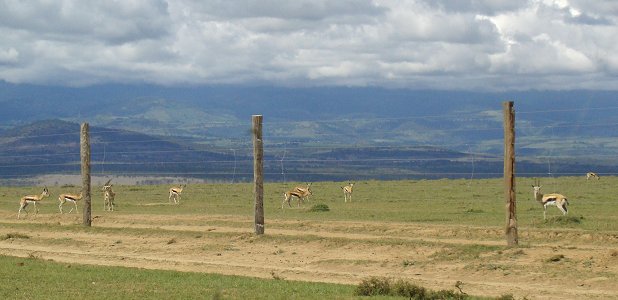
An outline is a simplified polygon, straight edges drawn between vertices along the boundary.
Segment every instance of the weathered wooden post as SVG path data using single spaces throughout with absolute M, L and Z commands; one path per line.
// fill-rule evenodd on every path
M 89 130 L 89 123 L 81 123 L 80 148 L 81 165 L 82 185 L 82 193 L 84 202 L 83 211 L 83 225 L 87 226 L 91 226 L 91 194 L 90 153 Z
M 264 234 L 264 220 L 263 197 L 264 190 L 263 187 L 263 151 L 262 128 L 262 115 L 252 115 L 253 133 L 253 138 L 254 170 L 254 184 L 255 206 L 255 233 L 259 235 Z
M 516 217 L 516 204 L 515 181 L 515 118 L 513 106 L 513 101 L 503 101 L 504 127 L 504 178 L 505 188 L 506 210 L 506 228 L 505 233 L 508 246 L 518 246 L 517 218 Z

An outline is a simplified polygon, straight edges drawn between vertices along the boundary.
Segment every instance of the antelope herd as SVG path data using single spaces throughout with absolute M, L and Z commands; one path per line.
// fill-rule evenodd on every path
M 39 211 L 37 204 L 45 198 L 50 196 L 50 193 L 47 187 L 44 187 L 43 192 L 39 195 L 28 195 L 20 198 L 19 207 L 17 218 L 20 219 L 22 211 L 28 214 L 26 207 L 31 204 L 33 205 L 35 212 L 35 216 Z M 78 211 L 78 207 L 77 202 L 83 199 L 83 194 L 81 191 L 79 194 L 65 193 L 61 193 L 58 197 L 59 203 L 58 207 L 61 214 L 64 214 L 63 207 L 66 202 L 74 203 L 69 213 L 73 212 L 73 210 Z M 111 178 L 103 186 L 101 190 L 103 192 L 104 200 L 104 211 L 114 211 L 116 193 L 112 190 Z M 183 190 L 186 186 L 186 184 L 181 184 L 183 185 L 173 187 L 169 189 L 169 198 L 170 204 L 173 198 L 175 204 L 179 204 Z
M 545 194 L 541 193 L 541 185 L 537 178 L 532 186 L 534 199 L 543 206 L 543 218 L 546 219 L 547 206 L 555 206 L 561 211 L 563 215 L 567 215 L 569 203 L 565 195 L 555 193 Z M 292 198 L 297 198 L 299 207 L 313 195 L 311 188 L 311 183 L 307 183 L 306 186 L 296 186 L 289 190 L 283 193 L 284 198 L 280 208 L 284 208 L 286 202 L 290 208 Z M 20 198 L 17 218 L 20 219 L 22 211 L 28 215 L 27 206 L 31 204 L 34 206 L 35 216 L 39 211 L 37 204 L 45 198 L 50 196 L 49 188 L 45 187 L 40 195 L 27 195 Z M 79 194 L 63 193 L 58 196 L 59 203 L 58 207 L 61 214 L 64 213 L 63 206 L 67 201 L 74 204 L 69 212 L 70 214 L 74 209 L 77 213 L 78 207 L 77 203 L 84 197 L 81 191 Z M 111 178 L 103 186 L 102 190 L 104 197 L 104 211 L 114 211 L 116 194 L 112 189 Z M 179 204 L 186 184 L 183 184 L 178 186 L 174 186 L 169 189 L 169 195 L 168 199 L 170 203 Z M 348 185 L 341 187 L 344 195 L 344 203 L 352 202 L 352 196 L 355 183 L 349 181 Z M 600 176 L 596 173 L 589 171 L 586 175 L 586 180 L 593 178 L 599 180 Z

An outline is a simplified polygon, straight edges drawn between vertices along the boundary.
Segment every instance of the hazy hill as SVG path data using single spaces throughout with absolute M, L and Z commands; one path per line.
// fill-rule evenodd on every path
M 156 136 L 124 130 L 119 130 L 93 126 L 90 131 L 92 175 L 155 176 L 174 176 L 204 178 L 212 180 L 245 181 L 252 179 L 253 158 L 247 148 L 235 152 L 206 150 L 211 146 L 188 139 Z M 286 153 L 287 157 L 283 159 L 279 148 L 270 148 L 265 151 L 265 172 L 267 180 L 295 180 L 304 181 L 382 178 L 451 177 L 452 173 L 460 169 L 469 170 L 471 158 L 468 154 L 434 147 L 381 147 L 377 146 L 328 149 L 307 147 Z M 80 174 L 80 149 L 79 124 L 60 120 L 43 120 L 10 129 L 0 135 L 0 166 L 4 178 L 26 177 L 43 174 Z M 494 168 L 501 164 L 493 157 L 479 157 L 475 158 L 479 171 L 484 165 Z M 425 176 L 428 171 L 445 173 Z
M 479 93 L 452 91 L 415 91 L 399 89 L 333 87 L 329 88 L 296 88 L 229 86 L 199 86 L 177 87 L 109 85 L 78 88 L 11 84 L 0 82 L 0 126 L 2 159 L 13 167 L 2 167 L 3 174 L 25 174 L 50 168 L 35 165 L 51 164 L 63 172 L 77 172 L 79 122 L 90 122 L 93 134 L 93 158 L 101 164 L 92 166 L 97 172 L 178 173 L 227 178 L 251 178 L 251 114 L 263 114 L 268 177 L 275 180 L 315 176 L 327 179 L 354 177 L 387 178 L 418 176 L 433 171 L 453 174 L 484 170 L 488 173 L 501 173 L 502 137 L 501 102 L 506 99 L 515 101 L 517 128 L 517 151 L 521 172 L 576 174 L 587 169 L 611 173 L 618 165 L 615 129 L 618 122 L 618 100 L 615 92 L 595 91 L 579 91 Z M 409 161 L 395 163 L 396 159 L 408 157 Z M 14 167 L 19 161 L 28 167 Z M 420 157 L 431 159 L 421 163 Z
M 228 154 L 218 153 L 205 150 L 189 142 L 177 142 L 164 137 L 151 136 L 143 133 L 92 126 L 90 132 L 92 170 L 93 174 L 106 173 L 133 174 L 155 173 L 164 174 L 176 174 L 205 173 L 211 170 L 208 165 L 185 162 L 212 161 L 226 161 L 234 159 Z M 80 124 L 58 120 L 43 120 L 10 129 L 4 132 L 0 137 L 0 166 L 5 177 L 54 173 L 80 174 Z
M 475 178 L 500 176 L 502 169 L 502 161 L 500 156 L 467 153 L 431 146 L 359 146 L 340 148 L 303 147 L 288 143 L 285 153 L 282 148 L 272 147 L 265 149 L 265 176 L 268 181 L 307 181 L 415 178 L 419 179 L 442 178 Z M 253 176 L 252 170 L 253 159 L 248 148 L 230 152 L 190 138 L 172 138 L 168 136 L 156 136 L 135 132 L 94 126 L 90 128 L 92 165 L 92 174 L 99 176 L 132 176 L 189 177 L 227 181 L 250 181 Z M 79 124 L 60 120 L 44 120 L 13 128 L 0 135 L 0 166 L 3 178 L 29 178 L 35 175 L 48 174 L 80 174 Z M 520 160 L 516 169 L 523 174 L 545 174 L 547 162 L 541 161 Z M 554 161 L 551 168 L 564 172 L 585 173 L 591 166 L 577 162 Z M 613 165 L 594 166 L 597 172 L 616 172 L 618 168 Z

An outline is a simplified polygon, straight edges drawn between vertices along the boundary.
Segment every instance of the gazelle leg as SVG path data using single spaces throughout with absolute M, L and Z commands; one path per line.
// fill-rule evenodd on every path
M 284 193 L 284 201 L 283 199 L 281 208 L 283 209 L 286 202 L 287 202 L 290 207 L 291 207 L 289 199 L 286 193 Z
M 564 204 L 560 205 L 557 206 L 559 210 L 564 214 L 562 215 L 566 215 L 567 214 L 567 210 L 565 208 Z
M 20 214 L 22 210 L 27 213 L 26 208 L 25 210 L 26 205 L 20 205 L 20 207 L 18 211 L 18 215 L 17 218 L 20 219 Z

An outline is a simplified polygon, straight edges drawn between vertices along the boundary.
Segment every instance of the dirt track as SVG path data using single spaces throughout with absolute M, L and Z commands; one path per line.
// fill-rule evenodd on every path
M 106 214 L 94 216 L 92 231 L 80 227 L 81 215 L 43 214 L 16 221 L 14 212 L 0 211 L 0 235 L 16 232 L 29 235 L 30 239 L 11 239 L 0 241 L 0 253 L 6 255 L 35 256 L 61 262 L 121 266 L 241 275 L 268 278 L 355 284 L 369 276 L 383 276 L 407 279 L 429 288 L 452 289 L 457 281 L 462 281 L 464 292 L 475 295 L 497 296 L 509 294 L 530 299 L 618 299 L 618 233 L 594 233 L 566 230 L 520 230 L 521 248 L 505 249 L 502 229 L 405 223 L 287 220 L 271 220 L 266 225 L 266 236 L 257 237 L 253 234 L 252 219 L 247 217 L 220 215 L 212 216 L 193 216 L 125 215 Z M 30 232 L 23 224 L 48 224 Z

